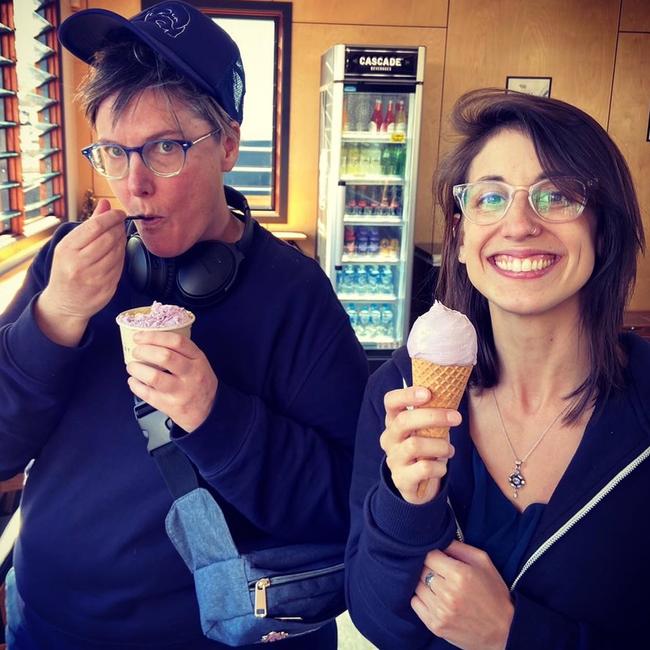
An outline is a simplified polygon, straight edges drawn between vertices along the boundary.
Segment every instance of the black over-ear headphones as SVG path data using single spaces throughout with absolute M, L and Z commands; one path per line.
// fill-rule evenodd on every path
M 148 294 L 161 301 L 174 303 L 188 308 L 214 305 L 223 299 L 234 284 L 240 265 L 244 259 L 253 237 L 254 225 L 247 200 L 241 193 L 229 186 L 224 186 L 226 201 L 231 212 L 245 224 L 242 238 L 234 244 L 218 241 L 200 241 L 180 256 L 172 258 L 161 258 L 149 252 L 132 224 L 127 243 L 126 252 L 127 273 L 133 286 L 137 291 Z

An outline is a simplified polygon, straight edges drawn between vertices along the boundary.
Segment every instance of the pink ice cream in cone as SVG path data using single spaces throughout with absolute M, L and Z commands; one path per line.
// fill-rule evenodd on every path
M 408 338 L 407 347 L 412 363 L 413 385 L 429 388 L 432 398 L 423 407 L 430 407 L 454 409 L 458 408 L 477 357 L 477 336 L 473 325 L 464 314 L 447 308 L 437 300 L 430 309 L 415 321 Z M 433 427 L 419 430 L 417 434 L 427 437 L 445 438 L 449 433 L 449 427 Z M 419 496 L 424 491 L 426 483 L 419 485 L 418 492 Z
M 413 384 L 428 388 L 432 394 L 432 400 L 423 406 L 456 409 L 460 403 L 472 370 L 477 361 L 477 338 L 475 328 L 464 314 L 447 308 L 437 300 L 430 309 L 416 320 L 407 339 L 407 348 L 412 361 Z M 431 437 L 445 437 L 448 433 L 449 427 L 419 430 L 420 435 Z

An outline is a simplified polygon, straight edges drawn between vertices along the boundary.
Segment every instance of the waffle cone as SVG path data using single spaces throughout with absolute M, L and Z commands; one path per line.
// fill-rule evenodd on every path
M 419 407 L 430 407 L 456 409 L 460 403 L 472 370 L 474 366 L 442 366 L 417 358 L 412 358 L 413 385 L 422 386 L 428 388 L 432 395 L 432 399 Z M 435 428 L 419 429 L 417 434 L 427 437 L 439 438 L 446 437 L 449 432 L 449 427 Z

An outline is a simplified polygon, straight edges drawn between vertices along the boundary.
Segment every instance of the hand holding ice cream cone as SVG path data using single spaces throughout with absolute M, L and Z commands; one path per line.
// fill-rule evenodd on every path
M 447 308 L 441 303 L 436 301 L 428 312 L 419 317 L 414 324 L 407 341 L 407 348 L 412 361 L 413 385 L 428 388 L 431 394 L 431 399 L 419 407 L 457 409 L 477 358 L 477 339 L 475 329 L 467 317 L 459 312 Z M 449 427 L 431 427 L 418 430 L 418 435 L 436 438 L 446 438 L 449 433 Z M 418 487 L 418 495 L 426 489 L 426 481 Z

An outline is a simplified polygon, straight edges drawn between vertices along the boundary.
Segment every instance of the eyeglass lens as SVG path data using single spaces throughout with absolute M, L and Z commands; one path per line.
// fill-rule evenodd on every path
M 573 219 L 580 215 L 586 203 L 586 188 L 578 179 L 564 179 L 545 180 L 530 187 L 529 192 L 530 202 L 537 214 L 543 219 L 550 221 L 565 221 Z M 469 219 L 479 223 L 493 223 L 502 217 L 510 205 L 517 189 L 502 181 L 479 181 L 479 182 L 467 184 L 459 197 L 465 214 Z
M 142 157 L 145 164 L 150 170 L 161 175 L 173 175 L 180 171 L 184 165 L 185 153 L 183 147 L 177 142 L 169 140 L 147 142 L 142 149 Z M 127 175 L 129 164 L 129 156 L 122 146 L 112 144 L 96 145 L 92 150 L 92 162 L 96 169 L 105 176 L 116 178 L 121 178 Z

